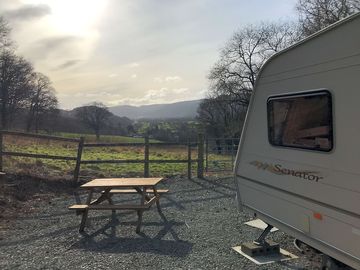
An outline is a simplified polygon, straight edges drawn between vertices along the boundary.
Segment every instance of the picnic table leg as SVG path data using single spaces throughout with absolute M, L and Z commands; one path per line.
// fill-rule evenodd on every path
M 154 194 L 157 198 L 156 203 L 157 209 L 160 214 L 162 213 L 160 205 L 160 201 L 159 198 L 160 198 L 156 188 L 155 185 L 153 188 Z
M 88 209 L 86 209 L 83 211 L 82 218 L 80 225 L 79 232 L 83 232 L 85 227 L 88 215 Z M 90 189 L 88 197 L 86 203 L 88 205 L 90 205 L 91 199 L 92 199 L 93 189 Z
M 107 197 L 108 195 L 107 199 L 110 205 L 114 205 L 113 201 L 111 197 L 112 197 L 112 194 L 108 193 Z M 112 210 L 112 214 L 115 214 L 116 212 L 116 210 Z
M 141 226 L 142 220 L 143 210 L 138 210 L 137 213 L 138 217 L 138 221 L 136 231 L 136 233 L 140 233 Z
M 136 233 L 139 233 L 141 228 L 142 218 L 143 212 L 145 211 L 141 210 L 138 210 L 137 212 L 138 218 L 138 222 L 136 230 Z M 146 187 L 142 187 L 144 188 L 141 191 L 141 205 L 144 205 L 145 204 L 145 200 L 147 200 L 146 189 Z

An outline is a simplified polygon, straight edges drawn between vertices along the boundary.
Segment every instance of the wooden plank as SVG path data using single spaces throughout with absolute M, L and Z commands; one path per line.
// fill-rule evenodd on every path
M 145 138 L 144 155 L 144 177 L 149 177 L 149 138 L 147 135 Z
M 3 169 L 3 134 L 0 130 L 0 171 L 4 170 Z
M 84 139 L 85 141 L 84 137 L 81 137 L 78 145 L 78 149 L 77 154 L 76 163 L 74 171 L 74 183 L 77 183 L 79 177 L 81 161 L 82 153 L 83 151 Z
M 147 209 L 152 205 L 91 205 L 87 208 L 90 210 L 138 210 Z
M 153 197 L 144 204 L 150 207 L 153 203 L 154 203 L 159 200 L 160 196 L 158 195 Z
M 191 169 L 192 164 L 191 157 L 191 145 L 189 141 L 188 145 L 187 150 L 188 148 L 188 153 L 187 158 L 188 156 L 187 164 L 187 168 L 188 166 L 187 171 L 188 179 L 191 179 L 192 175 L 191 176 L 191 171 L 192 167 Z
M 8 131 L 4 130 L 1 132 L 5 135 L 12 135 L 16 136 L 29 137 L 36 138 L 53 140 L 60 141 L 74 142 L 78 142 L 80 141 L 79 139 L 67 138 L 56 136 L 47 135 L 30 133 L 18 132 L 12 131 Z
M 185 146 L 183 147 L 187 146 L 187 143 L 169 143 L 171 142 L 167 143 L 166 142 L 164 143 L 149 143 L 149 145 L 154 146 L 161 146 L 159 147 L 164 146 Z
M 1 153 L 4 155 L 11 156 L 26 157 L 35 158 L 46 159 L 63 160 L 76 160 L 76 157 L 60 156 L 49 155 L 39 154 L 26 153 L 18 152 L 13 152 L 5 151 Z
M 208 137 L 206 137 L 205 146 L 205 171 L 208 172 L 208 166 L 209 150 L 209 141 Z
M 127 147 L 135 146 L 142 147 L 146 144 L 144 143 L 88 143 L 84 144 L 84 147 L 124 147 L 129 146 Z M 150 143 L 149 141 L 149 145 L 152 146 L 160 146 L 158 147 L 167 146 L 186 146 L 186 143 Z
M 81 186 L 83 188 L 92 188 L 99 187 L 103 188 L 110 187 L 137 187 L 154 186 L 160 182 L 163 178 L 102 178 L 98 179 L 95 179 Z
M 77 204 L 75 205 L 73 205 L 67 208 L 70 210 L 83 210 L 88 208 L 88 205 L 84 204 L 85 205 Z
M 108 164 L 118 164 L 135 163 L 144 163 L 144 160 L 81 160 L 81 164 L 103 164 L 101 163 Z
M 199 134 L 198 137 L 198 160 L 197 177 L 199 178 L 203 178 L 204 168 L 204 138 L 203 134 Z
M 131 146 L 144 146 L 144 143 L 87 143 L 83 145 L 85 146 L 83 147 L 112 147 Z
M 124 194 L 132 194 L 139 193 L 134 189 L 113 189 L 108 193 L 115 194 L 119 193 Z M 167 193 L 170 191 L 167 189 L 159 189 L 161 190 L 157 190 L 157 192 L 160 194 Z M 150 193 L 154 193 L 154 191 L 152 190 L 148 190 L 145 192 Z
M 187 158 L 186 160 L 149 160 L 149 163 L 188 163 L 188 162 Z M 192 161 L 194 161 L 193 159 Z
M 104 163 L 105 164 L 118 164 L 137 163 L 145 163 L 145 160 L 81 160 L 81 164 L 100 164 Z M 173 164 L 180 163 L 186 163 L 189 161 L 187 160 L 150 160 L 147 162 L 152 163 L 160 163 L 158 164 L 165 163 Z M 195 159 L 194 159 L 190 161 L 192 162 L 196 162 L 199 160 Z

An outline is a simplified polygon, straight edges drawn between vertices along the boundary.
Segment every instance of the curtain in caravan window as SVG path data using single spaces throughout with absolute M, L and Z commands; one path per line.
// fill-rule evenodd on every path
M 332 107 L 331 96 L 328 91 L 318 91 L 305 94 L 270 97 L 268 100 L 268 119 L 269 141 L 272 145 L 279 146 L 310 149 L 320 151 L 330 151 L 333 146 L 332 123 Z

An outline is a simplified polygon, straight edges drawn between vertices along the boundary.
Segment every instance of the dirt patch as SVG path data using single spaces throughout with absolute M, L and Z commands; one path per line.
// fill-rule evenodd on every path
M 74 188 L 71 181 L 58 179 L 44 179 L 23 175 L 5 174 L 2 178 L 0 184 L 0 230 L 3 230 L 9 227 L 19 214 L 30 213 L 35 210 L 36 204 L 40 201 L 51 204 L 51 198 L 59 194 L 72 194 Z

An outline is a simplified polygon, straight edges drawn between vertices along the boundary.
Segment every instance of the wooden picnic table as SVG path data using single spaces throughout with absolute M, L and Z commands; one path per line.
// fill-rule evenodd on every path
M 155 203 L 160 214 L 161 213 L 160 202 L 159 204 L 160 194 L 168 192 L 168 190 L 157 190 L 156 185 L 164 179 L 162 178 L 101 178 L 99 179 L 95 179 L 85 184 L 81 185 L 81 189 L 88 189 L 88 196 L 85 204 L 77 204 L 69 207 L 70 210 L 75 210 L 82 215 L 79 232 L 85 231 L 84 230 L 89 210 L 112 210 L 113 214 L 117 210 L 137 210 L 138 220 L 136 232 L 140 232 L 143 212 L 147 210 Z M 137 194 L 141 195 L 140 204 L 114 204 L 112 197 L 115 194 Z M 100 195 L 97 199 L 92 200 L 93 195 L 97 190 Z M 109 203 L 102 203 L 106 201 Z

